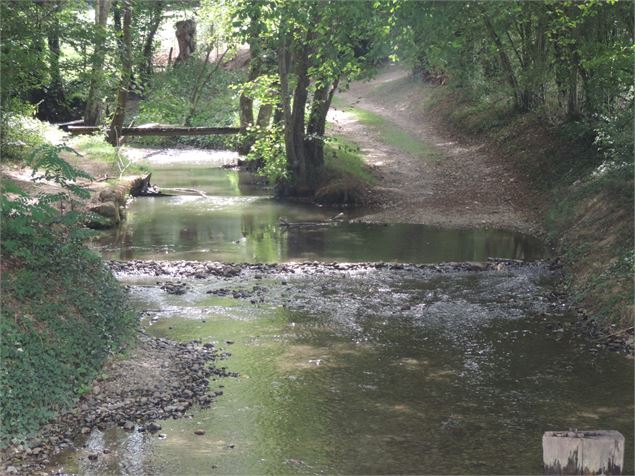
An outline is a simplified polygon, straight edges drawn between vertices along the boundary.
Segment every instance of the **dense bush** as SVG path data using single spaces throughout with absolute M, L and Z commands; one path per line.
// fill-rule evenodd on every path
M 2 261 L 0 327 L 0 392 L 2 396 L 0 443 L 4 447 L 11 439 L 22 440 L 58 411 L 67 407 L 79 393 L 85 390 L 109 352 L 130 336 L 135 327 L 135 316 L 127 310 L 125 293 L 98 257 L 82 244 L 86 233 L 81 227 L 82 215 L 75 211 L 77 198 L 86 197 L 87 191 L 75 185 L 75 178 L 85 175 L 61 159 L 58 154 L 65 147 L 44 145 L 32 154 L 29 163 L 40 176 L 61 186 L 62 192 L 30 197 L 10 182 L 3 183 L 1 201 L 2 241 L 0 247 Z

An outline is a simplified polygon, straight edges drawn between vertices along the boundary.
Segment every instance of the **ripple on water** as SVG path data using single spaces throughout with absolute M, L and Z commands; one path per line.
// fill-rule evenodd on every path
M 589 358 L 583 343 L 568 330 L 561 333 L 546 333 L 544 311 L 561 309 L 550 288 L 548 267 L 539 265 L 503 271 L 473 272 L 437 272 L 430 268 L 389 269 L 362 265 L 351 269 L 321 266 L 232 267 L 232 274 L 217 263 L 173 263 L 169 266 L 140 267 L 167 275 L 120 274 L 129 285 L 136 307 L 170 311 L 148 328 L 152 334 L 184 340 L 203 338 L 221 343 L 231 340 L 232 357 L 225 364 L 242 378 L 222 380 L 225 393 L 210 411 L 193 410 L 194 419 L 163 422 L 166 440 L 123 443 L 132 436 L 120 433 L 115 446 L 140 448 L 135 457 L 139 466 L 127 472 L 114 464 L 99 472 L 84 461 L 85 473 L 164 474 L 207 474 L 212 464 L 220 474 L 345 473 L 426 473 L 432 467 L 436 473 L 470 473 L 477 466 L 480 473 L 541 473 L 541 432 L 550 429 L 603 426 L 619 429 L 632 442 L 632 370 L 616 356 Z M 158 286 L 155 281 L 180 280 L 188 285 L 184 295 L 170 295 Z M 217 269 L 201 278 L 185 278 L 178 270 Z M 204 429 L 205 436 L 194 436 L 193 429 Z

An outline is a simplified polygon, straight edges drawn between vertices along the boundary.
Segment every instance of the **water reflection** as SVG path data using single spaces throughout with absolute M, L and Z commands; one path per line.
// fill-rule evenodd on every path
M 390 261 L 427 262 L 470 260 L 483 260 L 490 256 L 532 260 L 545 256 L 544 246 L 536 239 L 512 232 L 496 230 L 450 230 L 418 225 L 377 225 L 342 223 L 318 226 L 280 227 L 280 218 L 290 222 L 325 222 L 336 214 L 337 210 L 280 202 L 265 195 L 262 187 L 254 184 L 254 176 L 232 170 L 178 164 L 156 170 L 152 178 L 159 186 L 197 189 L 205 192 L 208 196 L 181 196 L 158 198 L 137 198 L 130 208 L 127 221 L 118 229 L 103 233 L 93 244 L 109 259 L 186 259 L 243 262 L 274 262 L 299 260 Z

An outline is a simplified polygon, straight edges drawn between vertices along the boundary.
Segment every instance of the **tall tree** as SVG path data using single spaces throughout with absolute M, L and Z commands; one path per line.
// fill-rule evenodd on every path
M 247 28 L 239 25 L 239 33 L 245 41 L 257 36 L 258 42 L 252 53 L 252 68 L 247 82 L 254 82 L 260 65 L 254 61 L 262 61 L 262 54 L 265 49 L 260 46 L 263 42 L 274 48 L 277 56 L 277 70 L 280 105 L 280 117 L 283 127 L 283 136 L 289 180 L 286 184 L 286 193 L 297 195 L 311 195 L 318 184 L 324 163 L 323 146 L 327 111 L 340 81 L 348 81 L 360 75 L 362 71 L 372 69 L 378 45 L 387 30 L 383 26 L 386 21 L 387 5 L 391 2 L 340 2 L 332 0 L 303 3 L 301 8 L 291 0 L 250 2 L 243 0 L 242 4 L 249 12 L 249 21 L 259 20 L 257 30 L 251 22 Z M 242 124 L 245 128 L 254 121 L 250 96 L 241 101 Z M 262 116 L 271 114 L 274 106 L 269 103 Z
M 145 36 L 142 41 L 141 62 L 139 69 L 142 84 L 146 87 L 153 72 L 153 57 L 155 49 L 155 42 L 157 33 L 163 17 L 165 5 L 162 0 L 155 0 L 150 3 L 147 24 L 145 30 Z
M 439 70 L 449 76 L 451 85 L 466 89 L 477 95 L 507 96 L 517 111 L 550 109 L 551 114 L 571 120 L 584 116 L 589 117 L 622 94 L 632 84 L 633 16 L 628 2 L 600 2 L 590 0 L 581 2 L 567 1 L 543 1 L 419 2 L 401 1 L 394 36 L 400 57 L 414 65 L 424 62 L 428 68 Z
M 101 96 L 104 79 L 104 74 L 103 70 L 104 66 L 107 48 L 106 44 L 107 32 L 107 20 L 112 4 L 112 0 L 95 0 L 95 21 L 94 38 L 92 60 L 92 69 L 89 90 L 87 98 L 84 116 L 84 123 L 87 125 L 94 125 L 98 124 L 101 118 L 102 108 Z
M 128 93 L 131 83 L 132 69 L 133 65 L 132 50 L 132 30 L 131 32 L 132 17 L 131 0 L 123 0 L 123 12 L 122 41 L 120 42 L 121 69 L 115 112 L 109 129 L 108 139 L 111 144 L 117 145 L 120 138 L 125 116 Z

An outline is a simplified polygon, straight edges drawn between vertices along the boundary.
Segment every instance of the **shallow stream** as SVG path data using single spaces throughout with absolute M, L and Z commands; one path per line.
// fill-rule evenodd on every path
M 616 429 L 626 436 L 626 473 L 633 472 L 633 383 L 632 362 L 619 355 L 597 351 L 593 343 L 576 336 L 574 321 L 553 291 L 554 274 L 546 264 L 506 265 L 487 271 L 393 265 L 312 265 L 243 266 L 238 276 L 193 278 L 176 271 L 160 278 L 144 272 L 121 272 L 119 278 L 130 286 L 132 300 L 151 334 L 178 340 L 210 339 L 233 354 L 224 364 L 241 377 L 213 381 L 212 385 L 225 391 L 209 410 L 192 410 L 190 418 L 161 422 L 164 440 L 152 434 L 94 430 L 86 442 L 90 451 L 110 448 L 110 455 L 92 463 L 80 452 L 59 463 L 65 470 L 85 474 L 503 474 L 542 474 L 541 438 L 544 431 L 567 429 Z M 434 263 L 444 261 L 481 261 L 491 257 L 536 260 L 546 255 L 541 243 L 531 238 L 504 231 L 441 230 L 421 226 L 338 224 L 282 230 L 278 218 L 293 222 L 324 221 L 339 211 L 284 204 L 271 199 L 263 189 L 245 183 L 239 172 L 211 167 L 205 158 L 193 161 L 174 153 L 155 158 L 153 179 L 158 185 L 201 189 L 208 197 L 143 198 L 132 204 L 127 224 L 119 231 L 104 236 L 95 244 L 107 258 L 252 262 L 321 261 Z M 186 293 L 177 296 L 161 290 L 156 281 L 186 283 Z M 203 436 L 194 435 L 196 429 L 206 430 Z

